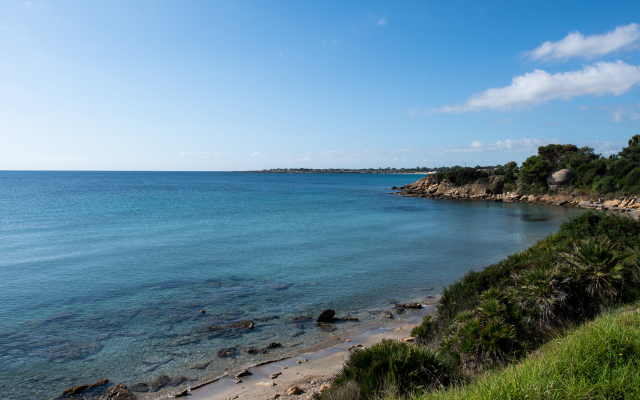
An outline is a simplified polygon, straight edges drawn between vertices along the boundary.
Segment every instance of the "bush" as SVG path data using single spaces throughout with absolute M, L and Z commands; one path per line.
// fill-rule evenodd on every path
M 412 329 L 411 335 L 417 339 L 421 342 L 426 343 L 430 342 L 434 337 L 436 330 L 436 324 L 433 320 L 432 315 L 426 315 L 423 319 L 421 324 Z
M 403 395 L 418 389 L 427 390 L 450 385 L 459 381 L 454 369 L 450 367 L 438 353 L 422 346 L 416 346 L 391 340 L 383 340 L 383 341 L 363 350 L 354 351 L 336 377 L 331 392 L 352 382 L 358 383 L 360 390 L 360 395 L 367 398 L 385 391 L 390 391 Z M 322 395 L 322 399 L 329 398 Z
M 555 340 L 542 347 L 536 357 L 531 357 L 521 364 L 511 366 L 504 370 L 484 376 L 469 386 L 423 395 L 422 399 L 463 400 L 508 399 L 520 400 L 529 399 L 547 399 L 551 400 L 570 399 L 640 399 L 640 310 L 629 311 L 624 309 L 617 312 L 601 316 L 592 322 L 580 327 L 563 338 Z

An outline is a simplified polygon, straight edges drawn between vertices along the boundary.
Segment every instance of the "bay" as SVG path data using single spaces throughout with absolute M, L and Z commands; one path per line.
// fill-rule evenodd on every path
M 390 309 L 390 301 L 424 300 L 472 269 L 480 269 L 555 232 L 563 221 L 582 212 L 578 209 L 535 205 L 417 199 L 391 195 L 389 188 L 417 181 L 421 175 L 361 174 L 271 174 L 216 172 L 62 172 L 0 171 L 0 391 L 15 399 L 51 398 L 77 383 L 104 378 L 130 385 L 153 381 L 166 374 L 177 384 L 204 379 L 262 359 L 274 358 L 321 342 L 354 326 L 381 323 L 381 313 Z M 290 321 L 296 316 L 316 316 L 325 308 L 335 309 L 339 316 L 356 316 L 360 322 L 338 324 L 332 329 L 321 329 L 312 321 Z M 250 346 L 262 351 L 273 340 L 284 346 L 253 355 L 243 351 Z M 218 350 L 235 347 L 232 357 L 217 357 Z M 242 328 L 242 321 L 253 321 L 254 329 Z

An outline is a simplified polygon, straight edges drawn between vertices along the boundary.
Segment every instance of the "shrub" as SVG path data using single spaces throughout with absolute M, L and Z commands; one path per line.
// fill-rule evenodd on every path
M 385 340 L 365 349 L 354 351 L 334 380 L 335 390 L 351 382 L 359 384 L 361 397 L 367 398 L 381 392 L 385 389 L 394 391 L 401 395 L 411 392 L 419 388 L 425 390 L 446 386 L 458 381 L 454 369 L 449 366 L 438 353 L 423 346 L 416 346 L 391 340 Z
M 533 399 L 547 399 L 551 400 L 570 399 L 640 399 L 640 314 L 637 308 L 635 311 L 621 310 L 617 312 L 601 316 L 592 322 L 580 327 L 563 338 L 554 340 L 543 347 L 536 355 L 517 365 L 511 366 L 504 370 L 483 376 L 471 385 L 424 395 L 420 397 L 424 399 L 461 400 L 512 399 L 516 400 Z

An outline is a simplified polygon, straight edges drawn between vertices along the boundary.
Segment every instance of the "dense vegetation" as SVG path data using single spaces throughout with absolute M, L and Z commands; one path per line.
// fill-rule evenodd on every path
M 635 135 L 628 141 L 628 146 L 623 148 L 618 154 L 607 157 L 594 153 L 594 149 L 589 147 L 579 148 L 572 144 L 553 144 L 538 147 L 538 154 L 530 156 L 518 170 L 516 162 L 512 161 L 504 165 L 469 168 L 454 167 L 448 170 L 441 169 L 431 178 L 440 182 L 447 178 L 455 187 L 477 181 L 489 184 L 488 188 L 493 194 L 517 190 L 522 194 L 543 193 L 548 190 L 547 177 L 551 171 L 559 169 L 570 169 L 574 175 L 571 184 L 572 190 L 585 194 L 603 194 L 620 192 L 624 194 L 640 194 L 640 135 Z
M 559 232 L 533 246 L 479 272 L 471 271 L 458 282 L 445 289 L 435 315 L 427 317 L 412 333 L 416 338 L 416 345 L 401 343 L 385 342 L 354 353 L 336 379 L 334 388 L 321 397 L 325 399 L 374 398 L 383 394 L 401 396 L 411 393 L 437 391 L 472 380 L 486 371 L 516 363 L 565 330 L 592 320 L 611 307 L 634 302 L 640 297 L 640 249 L 637 245 L 640 233 L 640 222 L 628 218 L 588 211 L 579 217 L 564 223 Z M 607 379 L 612 369 L 581 372 L 598 375 L 592 379 Z M 638 375 L 637 357 L 634 365 L 609 365 L 614 368 L 633 368 Z M 567 366 L 558 373 L 578 373 Z M 350 394 L 346 397 L 340 395 L 348 383 Z

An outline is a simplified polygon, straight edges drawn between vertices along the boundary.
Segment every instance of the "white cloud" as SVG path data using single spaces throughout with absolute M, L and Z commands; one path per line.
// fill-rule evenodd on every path
M 640 25 L 633 23 L 625 26 L 619 26 L 613 31 L 600 35 L 591 35 L 586 37 L 577 31 L 569 33 L 564 39 L 556 42 L 547 41 L 537 48 L 524 54 L 532 60 L 541 60 L 545 61 L 558 60 L 564 60 L 574 57 L 579 57 L 590 59 L 605 55 L 611 53 L 630 49 L 636 47 L 640 39 Z
M 619 123 L 623 122 L 625 113 L 621 111 L 619 111 L 611 113 L 612 121 L 615 123 Z
M 255 152 L 250 155 L 252 157 L 265 157 L 268 155 L 260 152 Z
M 598 62 L 593 65 L 585 65 L 582 70 L 551 74 L 543 70 L 538 70 L 519 76 L 514 77 L 510 86 L 499 88 L 492 88 L 473 96 L 463 105 L 445 106 L 427 111 L 425 114 L 436 113 L 461 113 L 470 111 L 519 109 L 557 99 L 568 100 L 579 96 L 592 95 L 597 97 L 607 94 L 620 95 L 628 91 L 635 85 L 640 83 L 640 67 L 629 65 L 619 60 L 615 62 Z
M 383 19 L 380 19 L 377 23 L 378 26 L 385 26 L 387 25 L 386 18 L 381 18 Z
M 187 151 L 185 152 L 178 152 L 178 155 L 182 157 L 187 156 L 208 155 L 211 153 L 207 152 L 199 152 L 191 151 Z
M 604 141 L 590 141 L 583 144 L 585 145 L 594 148 L 594 152 L 597 154 L 601 154 L 605 155 L 610 154 L 616 154 L 621 150 L 623 146 L 619 143 Z
M 507 139 L 503 141 L 498 141 L 486 145 L 476 140 L 472 141 L 470 147 L 454 148 L 438 148 L 436 152 L 441 154 L 450 153 L 466 153 L 489 152 L 495 151 L 510 152 L 535 152 L 539 146 L 545 145 L 551 143 L 558 143 L 557 139 L 522 138 L 517 140 Z

